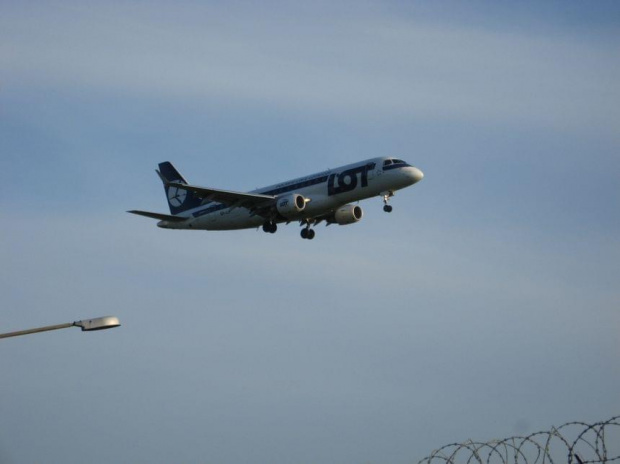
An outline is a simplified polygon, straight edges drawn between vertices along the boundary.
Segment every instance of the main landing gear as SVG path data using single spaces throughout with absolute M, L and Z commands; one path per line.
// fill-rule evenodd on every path
M 384 192 L 383 197 L 384 206 L 383 209 L 384 211 L 389 213 L 392 212 L 393 208 L 392 206 L 388 204 L 389 199 L 393 196 L 394 196 L 394 192 L 393 191 L 389 191 L 385 193 Z
M 277 225 L 275 222 L 271 221 L 268 221 L 264 223 L 262 227 L 263 231 L 267 233 L 275 233 L 277 230 Z
M 305 226 L 301 231 L 300 235 L 301 235 L 302 239 L 306 239 L 311 240 L 315 237 L 315 231 L 311 227 L 315 221 L 309 219 L 305 219 L 299 222 L 302 224 L 300 225 Z
M 315 236 L 315 231 L 309 227 L 309 224 L 308 226 L 302 229 L 300 234 L 303 239 L 305 239 L 312 240 Z
M 311 240 L 315 237 L 315 231 L 310 227 L 313 225 L 311 221 L 302 220 L 302 225 L 306 224 L 301 231 L 301 238 Z M 277 224 L 273 221 L 268 220 L 263 224 L 262 229 L 264 232 L 274 234 L 277 230 Z

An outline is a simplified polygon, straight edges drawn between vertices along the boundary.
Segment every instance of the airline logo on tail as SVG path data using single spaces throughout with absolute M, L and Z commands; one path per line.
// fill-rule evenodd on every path
M 187 190 L 180 189 L 176 187 L 169 187 L 168 192 L 168 200 L 170 204 L 176 207 L 180 207 L 186 199 L 187 195 Z

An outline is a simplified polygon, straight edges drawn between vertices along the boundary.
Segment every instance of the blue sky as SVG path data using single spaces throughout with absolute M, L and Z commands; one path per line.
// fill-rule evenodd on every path
M 253 3 L 153 2 L 60 2 L 3 2 L 0 18 L 0 137 L 4 181 L 0 187 L 2 332 L 108 314 L 120 317 L 123 327 L 92 335 L 70 330 L 4 340 L 1 347 L 0 454 L 1 462 L 128 462 L 305 463 L 415 462 L 446 443 L 529 433 L 574 420 L 593 422 L 619 414 L 620 198 L 620 91 L 620 9 L 615 2 L 426 3 L 394 2 Z M 353 226 L 319 228 L 315 241 L 301 241 L 296 225 L 281 228 L 275 236 L 254 231 L 191 232 L 159 230 L 152 221 L 124 213 L 132 208 L 166 212 L 163 190 L 154 170 L 159 162 L 170 159 L 192 183 L 227 189 L 249 190 L 362 159 L 394 154 L 423 169 L 425 180 L 393 198 L 394 213 L 384 214 L 380 198 L 363 202 L 364 220 Z

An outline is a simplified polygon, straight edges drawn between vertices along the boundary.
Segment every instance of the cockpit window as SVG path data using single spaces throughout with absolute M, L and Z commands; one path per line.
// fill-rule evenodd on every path
M 409 166 L 406 162 L 400 159 L 392 158 L 390 158 L 383 161 L 383 170 L 385 171 L 394 169 L 398 169 Z

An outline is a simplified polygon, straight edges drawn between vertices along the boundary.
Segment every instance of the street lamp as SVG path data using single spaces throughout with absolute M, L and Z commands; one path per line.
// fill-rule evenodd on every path
M 103 317 L 93 318 L 74 322 L 37 328 L 14 332 L 0 334 L 0 339 L 5 338 L 41 332 L 73 327 L 80 327 L 82 331 L 94 331 L 107 329 L 117 327 L 121 325 L 118 318 L 114 316 L 107 316 Z

